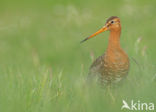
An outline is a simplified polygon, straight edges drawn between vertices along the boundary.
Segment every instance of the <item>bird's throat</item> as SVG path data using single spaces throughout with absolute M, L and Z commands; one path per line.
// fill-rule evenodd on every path
M 108 49 L 112 49 L 111 50 L 115 49 L 119 49 L 120 47 L 120 38 L 121 30 L 116 30 L 118 31 L 110 31 L 110 33 L 108 45 Z

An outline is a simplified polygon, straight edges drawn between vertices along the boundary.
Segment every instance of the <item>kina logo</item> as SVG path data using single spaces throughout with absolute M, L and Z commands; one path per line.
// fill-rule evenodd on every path
M 135 101 L 133 100 L 132 99 L 130 103 L 127 103 L 124 99 L 122 102 L 123 104 L 121 108 L 121 110 L 125 109 L 130 110 L 147 110 L 151 111 L 149 110 L 154 110 L 154 103 L 149 103 L 141 102 L 138 100 L 137 102 L 133 102 Z

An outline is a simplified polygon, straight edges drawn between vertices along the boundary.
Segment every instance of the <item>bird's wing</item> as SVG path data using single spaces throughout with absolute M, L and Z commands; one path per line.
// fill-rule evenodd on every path
M 103 67 L 104 63 L 104 55 L 103 55 L 99 57 L 92 63 L 91 67 L 90 65 L 89 76 L 91 74 L 95 74 L 96 76 L 96 73 L 99 73 L 101 68 Z
M 95 82 L 93 81 L 97 82 L 99 80 L 99 76 L 101 76 L 100 72 L 100 68 L 104 67 L 103 66 L 103 61 L 104 55 L 103 55 L 99 57 L 92 63 L 91 67 L 90 65 L 89 73 L 87 79 L 88 82 Z

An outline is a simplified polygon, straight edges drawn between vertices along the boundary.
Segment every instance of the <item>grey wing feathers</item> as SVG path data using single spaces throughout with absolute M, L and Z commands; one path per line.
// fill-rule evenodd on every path
M 104 55 L 103 55 L 99 57 L 92 63 L 91 67 L 90 65 L 89 73 L 87 79 L 89 82 L 95 80 L 93 81 L 97 81 L 100 75 L 101 75 L 100 72 L 100 68 L 103 67 L 103 63 Z
M 90 74 L 88 75 L 93 74 L 95 75 L 99 73 L 100 69 L 104 64 L 103 65 L 104 60 L 103 62 L 104 56 L 103 54 L 102 56 L 98 57 L 93 63 L 90 68 L 89 73 Z

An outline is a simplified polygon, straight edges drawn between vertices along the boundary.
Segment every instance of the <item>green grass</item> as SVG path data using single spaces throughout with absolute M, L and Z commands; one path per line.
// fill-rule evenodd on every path
M 156 2 L 153 0 L 148 1 L 144 0 L 140 1 L 129 0 L 111 1 L 85 1 L 81 0 L 71 1 L 72 0 L 62 1 L 58 0 L 52 1 L 20 1 L 7 1 L 1 2 L 0 15 L 0 112 L 96 112 L 119 112 L 123 111 L 127 112 L 127 110 L 121 110 L 122 102 L 123 99 L 129 102 L 132 100 L 144 102 L 152 102 L 156 104 L 156 59 L 155 61 L 156 53 L 155 49 L 156 35 L 155 29 L 156 23 L 155 6 Z M 121 44 L 129 56 L 135 58 L 139 65 L 137 65 L 132 59 L 129 75 L 123 82 L 108 90 L 106 88 L 102 89 L 100 86 L 96 85 L 87 86 L 85 80 L 87 76 L 88 69 L 93 60 L 93 56 L 95 58 L 103 54 L 106 49 L 108 42 L 108 38 L 109 32 L 106 32 L 82 44 L 79 43 L 87 36 L 95 32 L 105 24 L 106 19 L 113 15 L 121 17 L 122 27 Z M 139 38 L 143 38 L 138 43 Z

